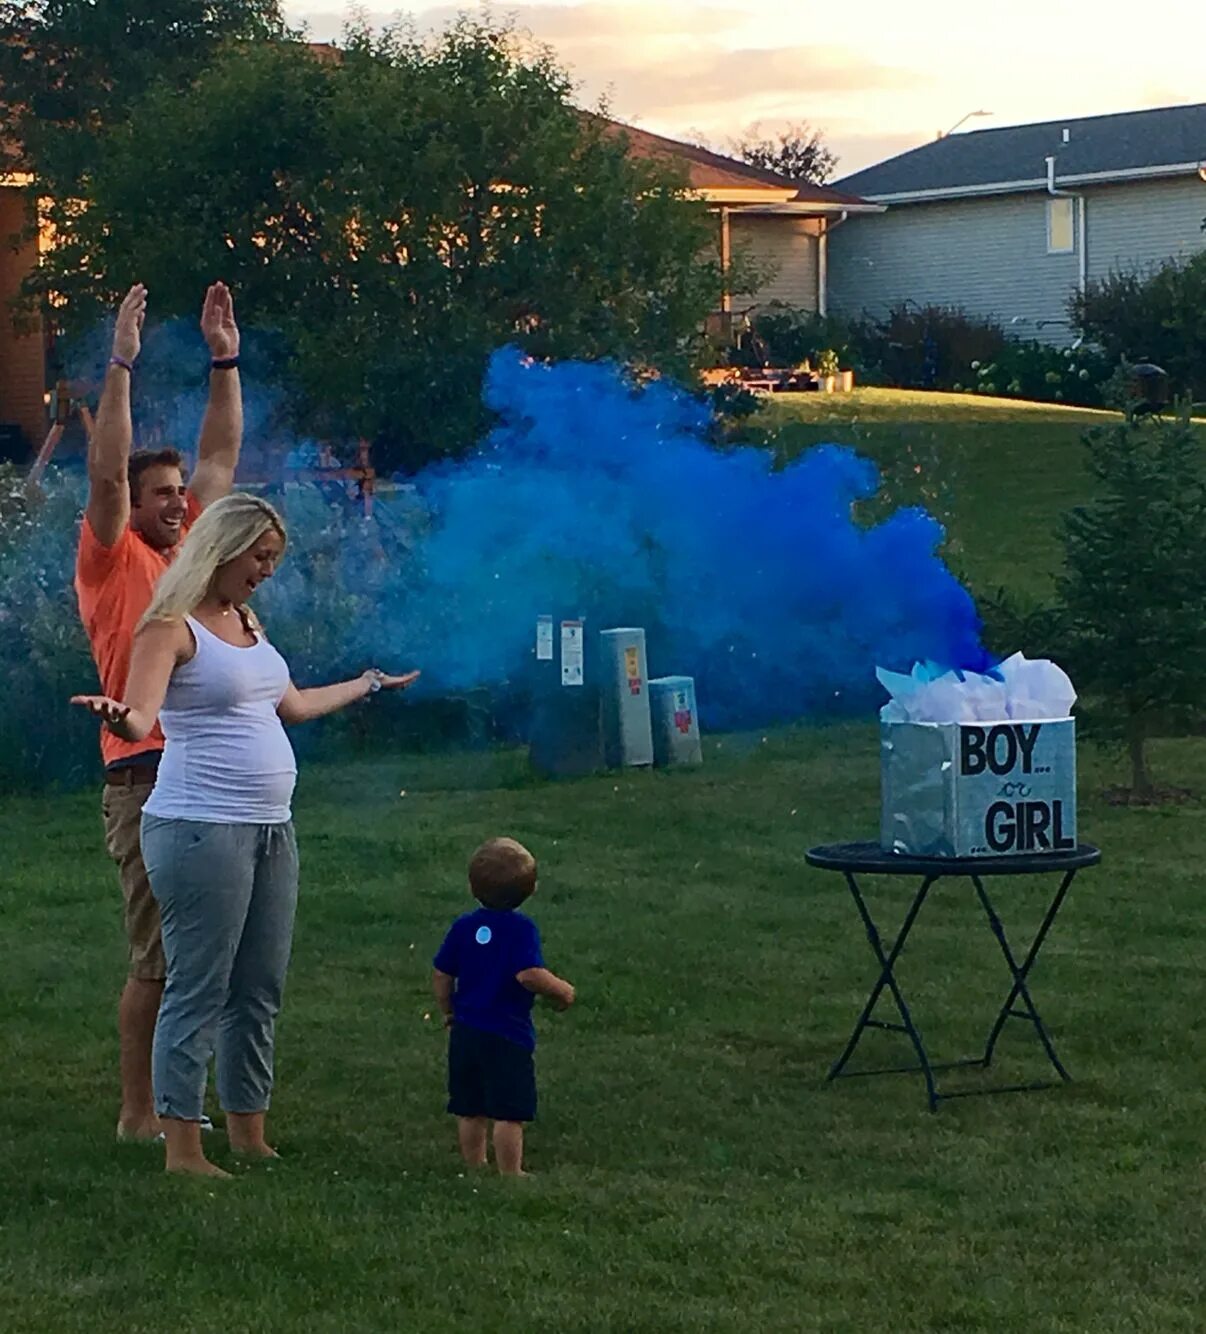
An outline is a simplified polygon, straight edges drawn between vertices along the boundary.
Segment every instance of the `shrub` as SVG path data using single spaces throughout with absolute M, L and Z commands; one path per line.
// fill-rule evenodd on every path
M 1083 293 L 1075 293 L 1070 301 L 1070 315 L 1082 336 L 1099 346 L 1108 363 L 1152 361 L 1168 372 L 1174 394 L 1206 399 L 1206 251 L 1188 260 L 1171 260 L 1144 272 L 1119 272 L 1088 283 Z
M 1005 348 L 1006 336 L 996 323 L 971 316 L 961 309 L 938 306 L 921 307 L 903 302 L 878 321 L 865 320 L 859 327 L 858 338 L 867 367 L 877 371 L 885 383 L 904 388 L 940 389 L 952 387 L 959 379 L 965 379 L 973 362 L 989 363 Z
M 772 303 L 753 319 L 753 333 L 770 355 L 771 365 L 795 367 L 807 363 L 814 368 L 825 349 L 832 349 L 837 353 L 841 368 L 859 371 L 863 369 L 858 330 L 851 323 L 832 316 L 823 316 L 779 303 Z
M 770 306 L 754 318 L 752 334 L 739 358 L 745 364 L 792 366 L 806 361 L 815 369 L 828 348 L 835 351 L 841 367 L 855 369 L 863 383 L 905 388 L 965 391 L 1096 407 L 1107 402 L 1103 392 L 1114 363 L 1111 352 L 1082 342 L 1071 348 L 1009 338 L 999 324 L 955 308 L 936 306 L 921 307 L 905 301 L 880 318 L 865 316 L 859 320 L 825 317 L 779 304 Z
M 975 392 L 1042 401 L 1064 402 L 1090 407 L 1102 407 L 1111 370 L 1107 359 L 1099 350 L 1082 345 L 1062 349 L 1035 341 L 1007 340 L 993 360 L 968 367 L 967 387 Z
M 36 498 L 26 494 L 23 472 L 8 464 L 0 464 L 0 678 L 4 683 L 4 707 L 0 714 L 0 790 L 19 791 L 34 785 L 77 785 L 100 766 L 95 724 L 83 714 L 74 714 L 67 702 L 71 694 L 95 688 L 96 674 L 79 620 L 72 583 L 79 514 L 83 500 L 82 479 L 56 471 L 47 477 L 43 491 Z
M 762 405 L 758 395 L 738 383 L 725 382 L 715 386 L 707 397 L 722 435 L 730 428 L 736 426 L 759 411 Z

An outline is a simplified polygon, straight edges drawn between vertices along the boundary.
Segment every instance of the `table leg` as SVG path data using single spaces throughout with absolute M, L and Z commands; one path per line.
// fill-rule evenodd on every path
M 986 1068 L 991 1062 L 996 1043 L 1008 1017 L 1022 1017 L 1033 1024 L 1051 1063 L 1064 1082 L 1071 1082 L 1071 1077 L 1057 1056 L 1053 1044 L 1033 1002 L 1026 980 L 1075 876 L 1076 870 L 1070 870 L 1065 875 L 1024 960 L 1019 967 L 1008 943 L 1003 925 L 991 902 L 980 877 L 973 875 L 971 878 L 1014 980 L 1013 985 L 991 1029 L 984 1052 L 983 1063 Z M 1014 1003 L 1020 996 L 1024 1009 L 1014 1009 Z
M 890 951 L 885 954 L 878 930 L 852 873 L 845 872 L 846 880 L 863 922 L 867 937 L 879 963 L 881 971 L 844 1050 L 829 1072 L 829 1081 L 839 1077 L 858 1044 L 863 1032 L 870 1027 L 906 1033 L 912 1042 L 925 1078 L 930 1109 L 935 1112 L 939 1103 L 931 1065 L 921 1037 L 894 976 L 893 969 L 931 887 L 939 877 L 928 876 L 920 886 Z M 885 987 L 891 992 L 902 1021 L 896 1024 L 873 1020 L 871 1016 Z

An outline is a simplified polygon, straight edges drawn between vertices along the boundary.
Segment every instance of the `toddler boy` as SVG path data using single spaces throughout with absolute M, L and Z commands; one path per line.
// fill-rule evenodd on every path
M 537 864 L 531 853 L 514 839 L 496 838 L 480 845 L 468 868 L 470 888 L 481 907 L 456 919 L 434 959 L 433 991 L 450 1033 L 448 1057 L 449 1112 L 457 1117 L 459 1146 L 464 1162 L 476 1167 L 487 1162 L 487 1123 L 492 1120 L 496 1165 L 501 1174 L 523 1175 L 523 1126 L 535 1118 L 537 1098 L 534 1065 L 535 1033 L 531 1015 L 535 995 L 545 995 L 558 1010 L 567 1009 L 575 999 L 574 987 L 545 968 L 536 924 L 517 909 L 537 890 Z

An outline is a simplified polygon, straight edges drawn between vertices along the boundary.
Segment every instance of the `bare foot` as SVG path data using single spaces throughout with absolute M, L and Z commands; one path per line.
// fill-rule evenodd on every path
M 231 1174 L 225 1171 L 205 1158 L 183 1160 L 167 1166 L 166 1169 L 169 1174 L 195 1176 L 222 1179 L 231 1179 Z
M 274 1159 L 278 1156 L 275 1150 L 268 1144 L 265 1131 L 266 1117 L 264 1112 L 240 1113 L 227 1111 L 226 1126 L 228 1140 L 233 1153 L 247 1159 Z
M 116 1138 L 119 1143 L 128 1143 L 147 1144 L 157 1142 L 161 1137 L 161 1126 L 157 1117 L 153 1115 L 140 1121 L 119 1121 L 116 1130 Z
M 230 1147 L 235 1155 L 241 1158 L 251 1160 L 266 1160 L 279 1159 L 279 1153 L 265 1142 L 255 1143 L 244 1145 L 237 1145 L 232 1142 Z

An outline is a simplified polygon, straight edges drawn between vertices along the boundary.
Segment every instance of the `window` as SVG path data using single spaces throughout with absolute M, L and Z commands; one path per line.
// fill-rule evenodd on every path
M 1047 253 L 1069 253 L 1075 249 L 1074 215 L 1074 202 L 1072 198 L 1055 197 L 1047 199 Z

